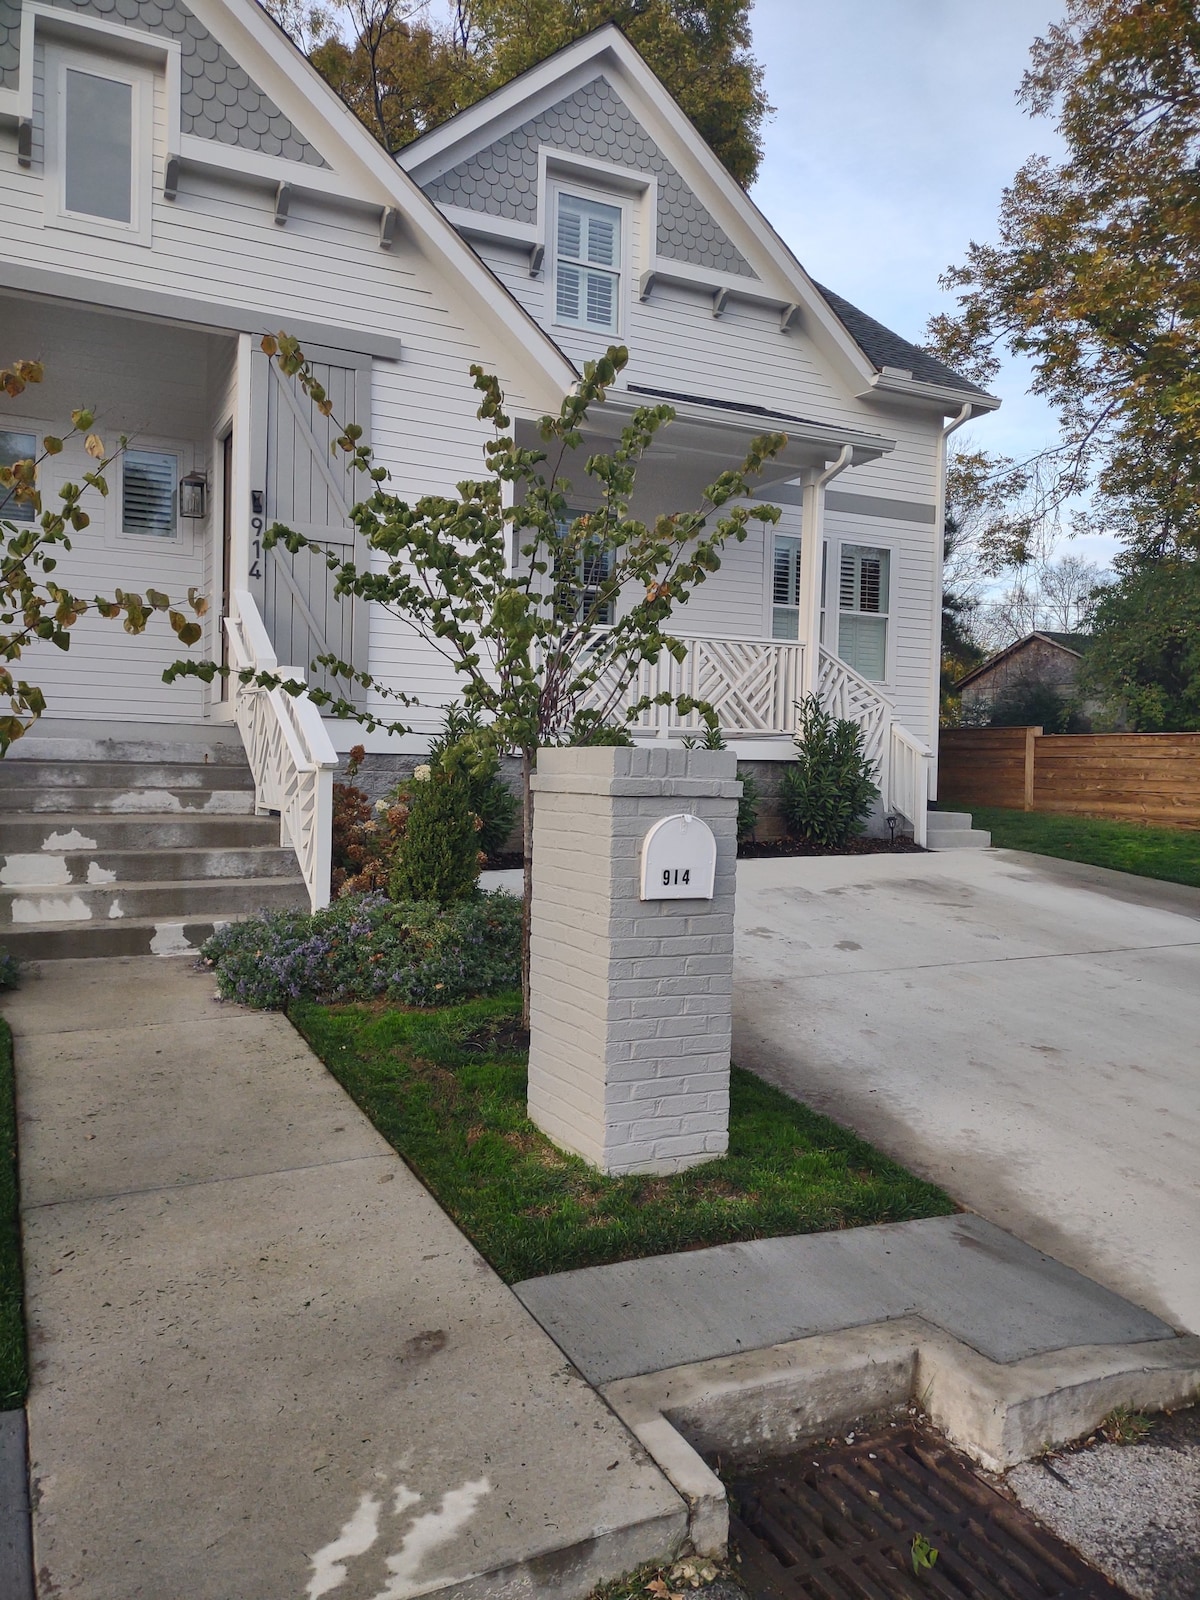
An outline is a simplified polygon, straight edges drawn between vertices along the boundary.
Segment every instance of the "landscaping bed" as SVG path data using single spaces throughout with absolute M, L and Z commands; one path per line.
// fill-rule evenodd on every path
M 0 1018 L 0 1410 L 15 1409 L 23 1404 L 27 1389 L 27 1368 L 22 1306 L 22 1288 L 14 1066 L 11 1029 L 4 1020 Z
M 1016 849 L 1200 888 L 1200 832 L 1109 820 L 997 808 L 971 807 L 974 827 L 990 830 L 993 846 Z M 954 809 L 947 800 L 945 809 Z
M 526 1050 L 516 995 L 503 995 L 433 1011 L 399 1010 L 384 1005 L 293 1003 L 288 1014 L 320 1058 L 505 1281 L 736 1241 L 942 1215 L 956 1208 L 939 1188 L 914 1177 L 853 1135 L 736 1067 L 732 1074 L 729 1155 L 680 1175 L 609 1178 L 556 1148 L 526 1117 Z
M 858 856 L 882 853 L 926 853 L 909 836 L 898 836 L 893 844 L 888 840 L 858 835 L 835 847 L 819 845 L 808 840 L 788 838 L 759 841 L 742 841 L 738 847 L 738 859 L 764 859 L 792 857 Z

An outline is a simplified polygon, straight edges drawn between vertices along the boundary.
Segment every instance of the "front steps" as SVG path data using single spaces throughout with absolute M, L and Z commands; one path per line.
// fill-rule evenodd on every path
M 972 828 L 972 817 L 970 813 L 938 811 L 930 810 L 927 814 L 927 830 L 926 847 L 932 851 L 990 848 L 991 842 L 989 831 Z
M 237 735 L 182 728 L 156 738 L 154 730 L 130 730 L 130 736 L 90 739 L 85 732 L 58 738 L 40 732 L 20 742 L 0 764 L 0 944 L 20 960 L 183 953 L 197 948 L 222 923 L 262 911 L 308 907 L 308 898 L 293 852 L 280 846 L 278 818 L 254 816 L 253 780 Z

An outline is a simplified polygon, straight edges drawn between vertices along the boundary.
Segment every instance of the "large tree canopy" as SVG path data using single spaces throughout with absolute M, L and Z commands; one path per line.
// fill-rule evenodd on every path
M 1145 732 L 1200 730 L 1200 558 L 1154 562 L 1124 575 L 1120 583 L 1100 593 L 1093 621 L 1093 643 L 1084 662 L 1085 686 L 1123 708 L 1134 730 Z
M 268 9 L 310 54 L 314 64 L 391 153 L 579 37 L 608 21 L 620 25 L 734 177 L 746 186 L 754 179 L 762 155 L 761 127 L 770 110 L 764 93 L 762 68 L 751 53 L 750 0 L 437 0 L 337 0 L 327 9 L 297 0 L 265 0 Z
M 1194 0 L 1068 0 L 1065 19 L 1037 40 L 1018 97 L 1033 115 L 1055 118 L 1067 151 L 1061 163 L 1037 156 L 1024 165 L 1002 197 L 998 244 L 972 243 L 963 262 L 943 282 L 959 291 L 959 311 L 932 322 L 929 337 L 943 358 L 987 381 L 1004 346 L 1032 359 L 1035 390 L 1057 407 L 1062 425 L 1060 494 L 1095 485 L 1095 518 L 1125 535 L 1133 562 L 1200 548 L 1200 20 Z

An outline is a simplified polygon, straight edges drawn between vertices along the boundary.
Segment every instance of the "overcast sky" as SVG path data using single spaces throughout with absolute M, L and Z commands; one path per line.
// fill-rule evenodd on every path
M 1064 8 L 1053 0 L 754 0 L 754 50 L 765 65 L 767 94 L 777 111 L 765 130 L 766 155 L 753 196 L 811 274 L 908 338 L 918 342 L 929 314 L 951 303 L 936 283 L 945 266 L 962 259 L 969 240 L 994 238 L 1000 192 L 1029 154 L 1058 152 L 1052 125 L 1028 117 L 1014 101 L 1031 42 Z M 1039 402 L 1025 395 L 1025 373 L 1014 363 L 995 386 L 1004 403 L 1001 412 L 973 428 L 979 445 L 1018 456 L 1032 452 L 1054 435 L 1052 422 Z

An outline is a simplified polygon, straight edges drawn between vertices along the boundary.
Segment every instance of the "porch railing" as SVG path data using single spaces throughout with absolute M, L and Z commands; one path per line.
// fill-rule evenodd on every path
M 887 810 L 899 812 L 913 827 L 915 843 L 925 846 L 931 751 L 896 720 L 893 703 L 874 685 L 837 657 L 821 649 L 817 691 L 824 708 L 834 716 L 858 722 L 864 733 L 864 752 L 877 766 L 879 791 Z
M 305 683 L 303 671 L 293 667 L 280 667 L 252 595 L 235 589 L 230 596 L 230 614 L 224 619 L 229 642 L 230 690 L 234 713 L 255 781 L 255 811 L 279 813 L 282 839 L 295 851 L 313 910 L 329 904 L 333 805 L 332 782 L 338 758 L 315 705 L 305 692 L 293 695 L 280 688 L 269 689 L 238 681 L 236 674 L 246 670 L 269 673 L 289 681 Z
M 655 663 L 643 662 L 628 688 L 619 695 L 613 709 L 621 709 L 644 696 L 689 696 L 712 704 L 724 733 L 736 735 L 789 736 L 795 731 L 795 703 L 799 699 L 804 645 L 796 642 L 678 636 L 688 652 L 681 663 L 664 653 Z M 666 737 L 673 732 L 701 732 L 704 721 L 695 713 L 680 714 L 672 704 L 650 706 L 632 725 L 633 732 Z M 605 710 L 611 698 L 610 685 L 602 677 L 587 698 L 588 706 Z
M 914 842 L 923 848 L 927 841 L 927 815 L 932 752 L 899 723 L 893 720 L 890 726 L 886 786 L 880 791 L 885 795 L 889 809 L 900 812 L 913 826 Z

